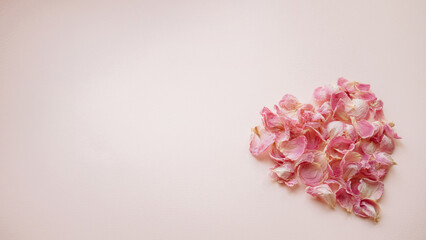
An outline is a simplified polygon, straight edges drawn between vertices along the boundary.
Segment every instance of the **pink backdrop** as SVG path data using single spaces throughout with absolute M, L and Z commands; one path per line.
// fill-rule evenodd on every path
M 6 240 L 215 239 L 426 239 L 426 153 L 425 129 L 426 117 L 426 1 L 420 1 L 144 1 L 36 1 L 2 0 L 0 4 L 0 239 Z M 287 92 L 309 102 L 314 87 L 336 81 L 340 75 L 355 81 L 370 83 L 374 92 L 384 101 L 386 118 L 396 123 L 396 129 L 403 138 L 393 156 L 398 165 L 393 168 L 385 181 L 385 195 L 381 201 L 382 217 L 378 225 L 348 214 L 341 209 L 332 210 L 303 193 L 303 189 L 291 191 L 270 181 L 266 170 L 273 164 L 256 160 L 248 152 L 250 129 L 260 122 L 259 112 L 264 105 L 271 106 Z

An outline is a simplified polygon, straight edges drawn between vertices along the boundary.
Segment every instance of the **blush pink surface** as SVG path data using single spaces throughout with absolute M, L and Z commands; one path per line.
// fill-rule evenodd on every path
M 0 240 L 113 239 L 355 239 L 426 239 L 426 175 L 425 132 L 426 112 L 426 44 L 426 5 L 424 1 L 221 1 L 0 1 Z M 309 102 L 315 87 L 335 82 L 341 76 L 351 80 L 370 84 L 373 91 L 383 101 L 386 118 L 396 124 L 395 129 L 401 137 L 393 156 L 396 163 L 385 180 L 385 192 L 380 202 L 382 210 L 380 222 L 376 224 L 338 210 L 332 210 L 303 192 L 301 188 L 290 190 L 271 181 L 266 172 L 272 164 L 254 159 L 248 149 L 252 126 L 260 124 L 259 112 L 265 105 L 271 107 L 286 93 L 294 94 L 303 102 Z

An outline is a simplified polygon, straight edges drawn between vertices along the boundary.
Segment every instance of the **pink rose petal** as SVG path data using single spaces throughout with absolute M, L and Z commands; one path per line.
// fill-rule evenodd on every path
M 347 192 L 343 187 L 336 192 L 336 199 L 339 205 L 343 208 L 348 212 L 352 212 L 353 207 L 356 202 L 355 197 L 351 194 Z
M 354 206 L 354 213 L 359 216 L 365 218 L 369 218 L 377 222 L 379 218 L 380 212 L 380 208 L 376 201 L 368 199 L 364 199 L 362 200 L 358 200 L 356 204 Z
M 336 195 L 332 190 L 328 184 L 320 184 L 322 185 L 315 186 L 313 187 L 309 186 L 306 188 L 306 192 L 311 195 L 321 200 L 326 203 L 331 207 L 334 208 L 336 201 Z
M 264 152 L 269 148 L 269 146 L 273 144 L 275 140 L 275 134 L 272 133 L 263 129 L 258 128 L 260 127 L 254 127 L 253 132 L 252 139 L 250 145 L 250 151 L 253 156 L 258 156 Z
M 307 143 L 306 137 L 303 135 L 288 141 L 283 142 L 280 144 L 278 146 L 279 151 L 285 156 L 289 159 L 293 160 L 297 160 L 303 153 L 305 150 Z

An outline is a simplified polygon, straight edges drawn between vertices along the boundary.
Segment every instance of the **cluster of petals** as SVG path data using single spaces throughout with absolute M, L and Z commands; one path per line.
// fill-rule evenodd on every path
M 276 164 L 270 171 L 271 178 L 290 187 L 300 184 L 306 186 L 306 192 L 333 207 L 337 204 L 347 211 L 352 212 L 358 216 L 378 221 L 380 213 L 380 207 L 377 201 L 381 198 L 384 190 L 383 180 L 394 163 L 391 155 L 395 147 L 395 140 L 400 138 L 393 129 L 394 124 L 385 120 L 383 112 L 383 102 L 376 97 L 374 93 L 370 91 L 370 85 L 356 82 L 351 82 L 343 78 L 339 78 L 336 85 L 329 85 L 316 88 L 313 94 L 314 104 L 301 104 L 294 95 L 286 94 L 272 110 L 265 106 L 260 113 L 262 117 L 262 125 L 254 127 L 250 147 L 251 154 L 257 157 L 266 156 Z

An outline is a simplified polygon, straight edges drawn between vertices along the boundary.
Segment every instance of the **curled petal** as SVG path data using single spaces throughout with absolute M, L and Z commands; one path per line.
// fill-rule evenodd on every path
M 384 186 L 383 182 L 379 181 L 373 181 L 365 178 L 360 180 L 360 184 L 358 185 L 358 189 L 360 194 L 360 198 L 363 199 L 369 199 L 374 200 L 376 201 L 380 199 L 383 194 L 384 190 Z
M 342 91 L 343 92 L 332 93 L 330 101 L 332 109 L 335 110 L 338 105 L 339 102 L 342 102 L 344 107 L 344 109 L 349 109 L 349 108 L 351 105 L 351 100 L 347 93 Z
M 299 165 L 298 170 L 298 174 L 300 179 L 305 185 L 310 186 L 315 186 L 321 183 L 325 177 L 325 173 L 323 169 L 319 164 L 315 163 L 310 163 L 304 162 Z
M 374 142 L 372 142 L 364 140 L 365 141 L 361 141 L 360 146 L 362 150 L 365 154 L 371 155 L 376 151 L 378 147 L 376 143 Z
M 311 127 L 306 130 L 305 135 L 307 140 L 307 144 L 306 149 L 314 150 L 319 148 L 319 145 L 326 141 L 324 139 L 322 136 L 318 131 Z
M 344 121 L 348 121 L 350 117 L 349 117 L 347 112 L 346 109 L 347 108 L 345 103 L 341 98 L 337 103 L 335 108 L 334 109 L 333 113 L 333 117 L 335 120 Z
M 313 187 L 309 186 L 306 188 L 306 192 L 311 195 L 320 199 L 326 203 L 333 208 L 334 208 L 336 200 L 336 195 L 332 190 L 328 184 L 320 184 L 322 185 L 315 186 Z
M 336 199 L 340 206 L 346 210 L 348 212 L 352 212 L 353 207 L 356 202 L 355 197 L 350 193 L 345 190 L 347 189 L 341 188 L 336 192 Z
M 332 159 L 328 164 L 327 168 L 328 170 L 329 176 L 331 176 L 335 178 L 339 178 L 341 177 L 343 173 L 343 169 L 341 164 L 341 160 L 337 159 Z
M 390 154 L 388 154 L 384 152 L 376 152 L 378 153 L 374 153 L 373 157 L 375 162 L 381 165 L 385 165 L 390 166 L 395 164 L 395 163 L 393 159 Z
M 386 135 L 383 135 L 382 140 L 380 142 L 379 150 L 386 153 L 391 154 L 394 150 L 395 146 L 393 140 Z
M 351 140 L 346 138 L 342 136 L 337 136 L 339 137 L 336 137 L 331 140 L 330 141 L 326 148 L 326 153 L 335 158 L 342 158 L 345 153 L 354 149 L 355 146 Z
M 343 159 L 342 159 L 345 164 L 349 163 L 358 162 L 360 161 L 362 157 L 360 153 L 353 151 L 349 151 L 351 152 L 347 152 L 344 156 Z
M 293 177 L 294 173 L 294 163 L 292 162 L 286 161 L 288 162 L 283 162 L 282 164 L 278 165 L 271 169 L 271 173 L 272 172 L 274 177 L 276 177 L 278 181 L 287 181 L 291 179 Z
M 329 103 L 330 102 L 324 102 L 317 110 L 317 112 L 321 114 L 325 119 L 328 119 L 331 114 L 333 111 Z
M 397 139 L 401 139 L 401 137 L 399 137 L 390 125 L 391 124 L 386 124 L 384 127 L 385 134 L 389 136 L 390 137 Z
M 282 164 L 283 163 L 287 160 L 285 156 L 276 148 L 276 144 L 275 143 L 272 147 L 270 152 L 269 155 L 272 160 L 278 164 Z
M 369 218 L 377 222 L 379 218 L 380 212 L 380 206 L 373 200 L 368 199 L 364 199 L 362 200 L 358 200 L 356 204 L 354 206 L 354 213 L 359 216 L 365 218 Z
M 289 141 L 287 141 L 280 143 L 278 147 L 279 151 L 283 154 L 289 159 L 293 160 L 297 160 L 303 153 L 305 150 L 307 143 L 306 137 L 302 135 Z
M 366 120 L 357 121 L 353 120 L 353 124 L 356 131 L 361 138 L 368 138 L 373 136 L 374 132 L 374 127 L 371 123 Z
M 284 109 L 289 110 L 295 110 L 299 104 L 299 103 L 296 97 L 290 94 L 285 94 L 279 103 L 279 106 Z
M 264 152 L 274 143 L 276 135 L 257 126 L 252 130 L 253 132 L 252 139 L 250 145 L 250 151 L 253 156 L 258 156 Z
M 356 142 L 358 139 L 359 138 L 357 133 L 356 133 L 355 129 L 352 125 L 348 124 L 346 124 L 345 131 L 345 133 L 348 138 L 354 142 Z
M 264 107 L 261 112 L 262 118 L 263 123 L 266 129 L 271 131 L 276 130 L 282 129 L 284 127 L 283 123 L 278 115 L 274 113 L 269 109 L 266 107 Z

